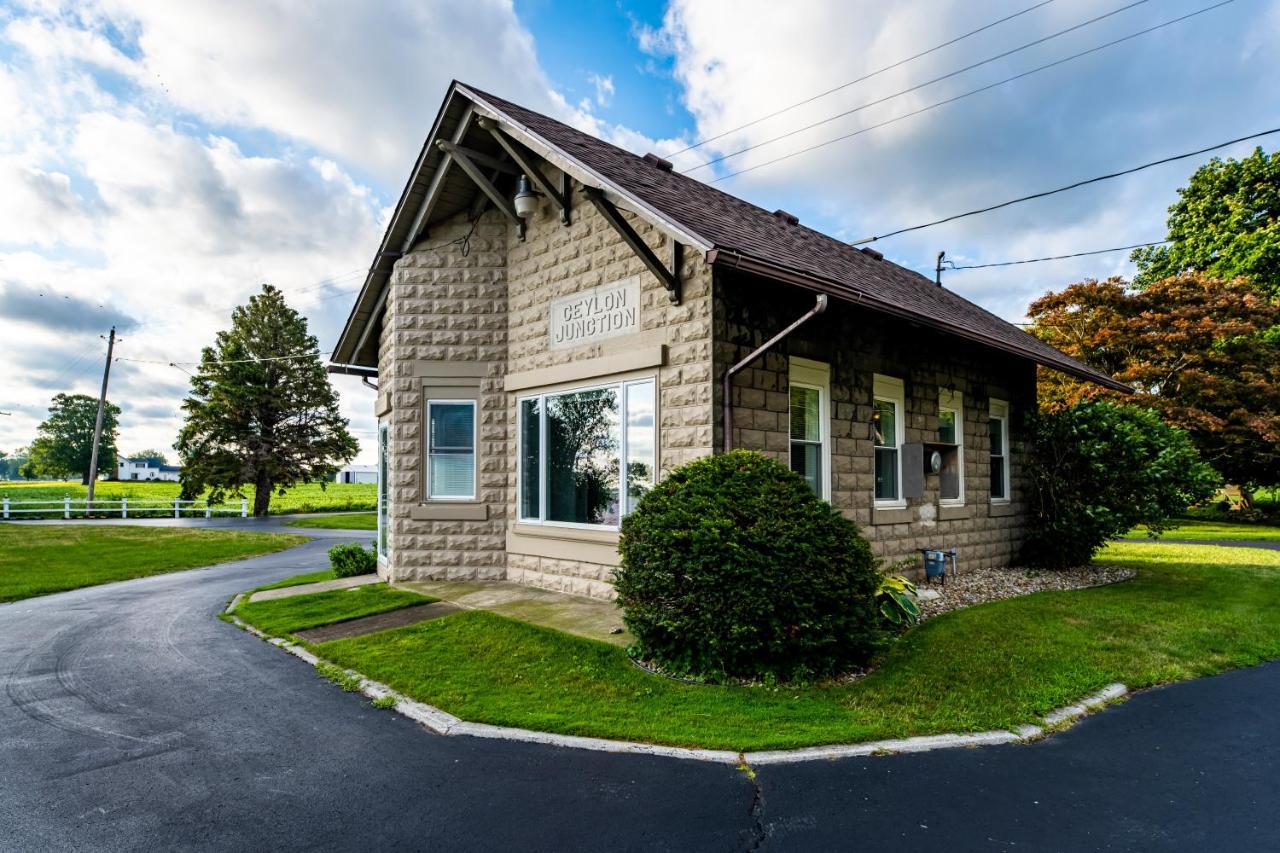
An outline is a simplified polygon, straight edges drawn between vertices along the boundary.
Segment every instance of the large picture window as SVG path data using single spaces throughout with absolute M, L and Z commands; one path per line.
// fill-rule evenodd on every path
M 474 500 L 476 496 L 476 400 L 428 400 L 427 405 L 428 434 L 427 439 L 427 495 L 430 500 Z
M 791 469 L 802 476 L 819 497 L 830 498 L 829 452 L 829 366 L 792 356 L 790 363 L 789 444 Z
M 905 506 L 901 486 L 901 449 L 905 434 L 903 417 L 905 405 L 904 385 L 902 380 L 876 375 L 874 379 L 872 423 L 874 447 L 874 497 L 876 505 L 888 508 Z
M 656 480 L 656 386 L 652 378 L 615 384 L 525 397 L 518 400 L 519 470 L 518 476 L 519 518 L 524 522 L 615 527 Z
M 1007 402 L 991 399 L 989 411 L 990 448 L 990 498 L 993 503 L 1009 502 L 1009 482 L 1010 478 L 1009 463 L 1009 438 L 1008 429 L 1009 407 Z

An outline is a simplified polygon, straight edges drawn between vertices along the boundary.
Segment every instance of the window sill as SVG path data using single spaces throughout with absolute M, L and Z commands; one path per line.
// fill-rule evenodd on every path
M 414 520 L 462 520 L 483 521 L 488 519 L 488 505 L 484 503 L 469 501 L 448 502 L 444 501 L 433 501 L 419 504 L 410 508 L 410 518 Z
M 516 523 L 508 533 L 506 542 L 508 553 L 535 556 L 550 559 L 572 560 L 610 566 L 618 565 L 618 531 L 524 524 Z
M 962 504 L 940 504 L 938 512 L 938 520 L 943 521 L 968 519 L 972 517 L 972 508 Z
M 1005 517 L 1014 515 L 1015 511 L 1011 501 L 991 501 L 988 514 L 991 517 Z
M 874 507 L 872 514 L 871 525 L 878 525 L 910 523 L 915 520 L 913 510 L 907 507 Z

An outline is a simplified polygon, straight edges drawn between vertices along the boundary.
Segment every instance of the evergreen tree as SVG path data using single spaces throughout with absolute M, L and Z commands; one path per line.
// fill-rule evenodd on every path
M 286 304 L 279 290 L 266 284 L 261 292 L 233 311 L 231 329 L 218 333 L 214 346 L 204 348 L 201 363 L 183 407 L 186 419 L 175 445 L 180 457 L 183 497 L 192 498 L 208 488 L 210 501 L 221 501 L 228 492 L 241 496 L 246 485 L 254 487 L 253 515 L 266 516 L 272 494 L 300 482 L 325 482 L 359 450 L 338 407 L 338 400 L 305 319 Z

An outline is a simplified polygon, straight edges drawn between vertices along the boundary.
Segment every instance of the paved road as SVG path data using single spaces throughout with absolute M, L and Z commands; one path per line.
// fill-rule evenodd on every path
M 613 850 L 1217 850 L 1280 850 L 1280 739 L 1275 737 L 1275 709 L 1280 706 L 1280 666 L 1268 665 L 1147 693 L 1040 744 L 761 768 L 755 785 L 733 767 L 439 736 L 321 681 L 309 666 L 214 618 L 233 592 L 320 566 L 327 543 L 320 539 L 291 551 L 205 570 L 152 577 L 0 606 L 0 849 L 7 850 Z
M 135 526 L 242 530 L 251 532 L 296 534 L 315 538 L 364 539 L 371 542 L 374 535 L 373 531 L 315 528 L 291 527 L 288 522 L 299 519 L 315 518 L 315 515 L 278 515 L 261 518 L 221 517 L 206 518 L 198 517 L 129 519 L 105 518 L 86 520 L 14 520 L 3 523 L 14 525 L 52 525 L 85 524 L 95 526 Z

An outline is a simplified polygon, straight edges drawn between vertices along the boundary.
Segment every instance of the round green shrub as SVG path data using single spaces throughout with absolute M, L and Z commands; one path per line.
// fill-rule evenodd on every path
M 832 676 L 866 663 L 882 634 L 875 604 L 879 575 L 876 561 L 856 525 L 815 495 L 800 476 L 757 452 L 735 451 L 697 460 L 677 469 L 648 493 L 622 522 L 621 561 L 614 583 L 626 625 L 637 641 L 631 653 L 672 673 L 715 681 L 727 678 L 804 679 Z
M 375 551 L 363 547 L 357 543 L 346 543 L 336 545 L 330 548 L 328 553 L 335 576 L 339 578 L 351 577 L 375 572 L 377 568 L 377 559 Z

